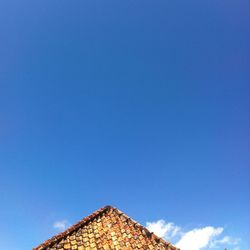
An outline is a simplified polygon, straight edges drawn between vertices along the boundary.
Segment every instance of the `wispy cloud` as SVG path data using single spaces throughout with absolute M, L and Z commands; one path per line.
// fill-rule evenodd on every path
M 164 238 L 169 241 L 173 242 L 176 246 L 182 250 L 194 250 L 211 249 L 215 249 L 219 247 L 220 249 L 226 246 L 234 246 L 235 250 L 239 250 L 239 246 L 238 246 L 240 239 L 236 238 L 233 238 L 229 236 L 223 236 L 224 228 L 220 227 L 206 226 L 207 227 L 194 228 L 188 231 L 184 231 L 181 227 L 172 222 L 167 222 L 163 220 L 159 220 L 154 222 L 147 222 L 146 226 L 149 230 L 149 231 L 153 232 L 160 237 Z
M 236 246 L 235 249 L 238 249 L 236 245 L 238 245 L 240 241 L 240 239 L 238 238 L 233 238 L 229 236 L 224 236 L 223 238 L 219 239 L 217 239 L 211 242 L 210 247 L 211 248 L 218 248 L 226 244 L 228 245 L 232 245 Z
M 67 220 L 60 220 L 62 221 L 58 221 L 54 222 L 53 227 L 58 230 L 61 231 L 65 230 L 70 224 L 69 223 Z

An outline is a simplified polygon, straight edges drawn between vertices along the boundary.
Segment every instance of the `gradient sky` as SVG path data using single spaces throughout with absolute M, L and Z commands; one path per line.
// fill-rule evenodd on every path
M 206 0 L 202 1 L 138 0 L 0 0 L 0 7 L 0 250 L 23 250 L 30 249 L 56 233 L 53 223 L 63 220 L 73 223 L 104 205 L 110 204 L 117 207 L 141 223 L 152 222 L 162 219 L 180 226 L 184 232 L 197 228 L 208 226 L 225 228 L 223 234 L 240 240 L 237 246 L 227 246 L 229 250 L 239 247 L 244 250 L 250 247 L 250 202 L 249 193 L 250 187 L 249 152 L 250 146 L 249 93 L 249 0 Z

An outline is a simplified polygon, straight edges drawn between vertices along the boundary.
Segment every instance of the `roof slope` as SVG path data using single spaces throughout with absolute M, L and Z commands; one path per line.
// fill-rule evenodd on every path
M 134 250 L 132 249 L 141 250 L 145 250 L 149 249 L 156 250 L 175 250 L 179 249 L 150 232 L 146 228 L 139 224 L 117 209 L 110 206 L 107 206 L 98 210 L 89 216 L 83 219 L 63 232 L 55 236 L 36 247 L 32 249 L 35 250 L 89 250 Z

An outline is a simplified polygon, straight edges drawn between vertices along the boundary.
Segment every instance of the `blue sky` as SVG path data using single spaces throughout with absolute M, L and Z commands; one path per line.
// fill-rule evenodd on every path
M 23 250 L 30 249 L 56 233 L 66 225 L 73 223 L 104 205 L 110 204 L 117 207 L 144 225 L 153 226 L 165 237 L 175 243 L 185 240 L 193 232 L 206 234 L 206 245 L 193 246 L 193 250 L 210 249 L 247 250 L 249 246 L 250 225 L 249 114 L 249 9 L 247 0 L 194 1 L 142 0 L 111 1 L 90 0 L 23 0 L 1 0 L 0 5 L 0 190 L 0 250 Z

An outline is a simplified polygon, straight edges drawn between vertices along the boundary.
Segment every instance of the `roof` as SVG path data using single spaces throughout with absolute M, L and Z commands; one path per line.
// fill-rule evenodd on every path
M 107 206 L 100 209 L 88 216 L 84 218 L 77 223 L 70 227 L 65 231 L 55 236 L 36 247 L 32 250 L 65 250 L 63 249 L 72 250 L 129 250 L 138 249 L 145 250 L 149 249 L 156 250 L 177 250 L 177 248 L 170 243 L 158 237 L 153 233 L 149 232 L 149 230 L 130 218 L 118 209 L 110 206 Z

